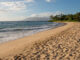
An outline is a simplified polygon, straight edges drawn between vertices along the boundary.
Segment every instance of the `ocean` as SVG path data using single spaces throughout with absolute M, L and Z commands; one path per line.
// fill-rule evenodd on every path
M 53 28 L 54 28 L 64 25 L 63 23 L 47 22 L 48 21 L 7 21 L 5 22 L 0 22 L 0 43 L 3 43 L 8 41 L 15 40 L 19 38 L 20 38 L 31 35 L 38 32 L 46 30 Z

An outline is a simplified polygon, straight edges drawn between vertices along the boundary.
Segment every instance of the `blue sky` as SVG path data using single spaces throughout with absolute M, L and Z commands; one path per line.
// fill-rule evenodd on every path
M 21 20 L 25 20 L 23 19 L 29 20 L 29 18 L 33 18 L 31 19 L 35 18 L 36 20 L 37 16 L 39 18 L 44 18 L 45 16 L 45 18 L 50 16 L 51 15 L 55 15 L 63 13 L 65 14 L 72 13 L 73 14 L 77 12 L 80 12 L 80 0 L 0 0 L 0 21 L 15 21 L 19 20 L 17 21 Z

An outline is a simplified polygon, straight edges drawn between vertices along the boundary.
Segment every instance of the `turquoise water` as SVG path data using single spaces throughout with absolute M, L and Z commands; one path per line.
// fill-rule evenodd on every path
M 40 21 L 42 22 L 38 21 L 11 21 L 13 22 L 8 21 L 6 22 L 0 22 L 0 43 L 2 43 L 8 41 L 13 40 L 24 37 L 25 36 L 31 35 L 38 32 L 45 30 L 46 30 L 57 27 L 63 25 L 62 23 L 46 22 L 44 21 L 45 22 Z

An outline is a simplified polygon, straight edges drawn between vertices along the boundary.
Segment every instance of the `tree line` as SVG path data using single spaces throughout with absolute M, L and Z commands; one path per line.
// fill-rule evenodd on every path
M 79 12 L 75 14 L 69 14 L 65 15 L 67 14 L 62 14 L 54 16 L 52 15 L 50 16 L 51 20 L 49 20 L 50 22 L 59 21 L 76 21 L 80 22 L 80 12 Z

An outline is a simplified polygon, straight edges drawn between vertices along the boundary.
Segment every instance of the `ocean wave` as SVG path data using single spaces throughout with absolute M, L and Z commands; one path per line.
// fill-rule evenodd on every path
M 41 31 L 46 30 L 57 27 L 57 26 L 61 26 L 63 24 L 59 23 L 48 23 L 50 24 L 46 24 L 42 25 L 43 24 L 39 25 L 32 25 L 26 26 L 28 25 L 24 26 L 18 26 L 20 25 L 12 27 L 1 28 L 0 31 L 0 43 L 12 40 L 17 40 L 15 39 L 21 38 L 25 36 L 28 36 Z M 12 25 L 14 25 L 13 23 Z M 8 23 L 8 25 L 9 25 L 9 24 Z

